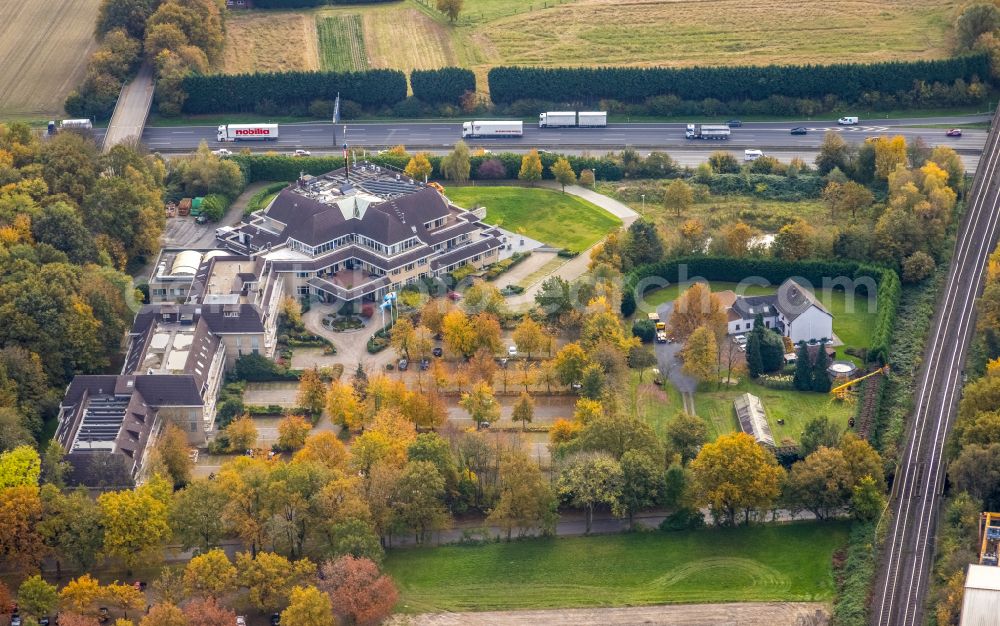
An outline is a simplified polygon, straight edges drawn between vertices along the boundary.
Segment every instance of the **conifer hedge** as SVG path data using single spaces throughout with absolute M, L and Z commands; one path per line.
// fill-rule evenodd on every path
M 916 81 L 951 84 L 957 79 L 968 81 L 975 77 L 989 81 L 989 62 L 986 53 L 938 60 L 900 61 L 869 64 L 663 68 L 609 67 L 552 68 L 536 67 L 493 67 L 488 74 L 489 91 L 494 104 L 508 104 L 518 100 L 532 99 L 568 103 L 588 103 L 607 98 L 624 102 L 639 103 L 650 97 L 672 94 L 686 100 L 714 99 L 722 101 L 764 100 L 773 95 L 797 98 L 821 98 L 831 95 L 850 102 L 856 101 L 866 92 L 892 93 L 911 89 Z
M 207 75 L 193 74 L 184 78 L 183 87 L 188 96 L 184 104 L 184 113 L 193 114 L 254 111 L 259 103 L 266 100 L 278 107 L 307 106 L 314 100 L 333 100 L 339 93 L 342 99 L 352 101 L 366 107 L 375 107 L 394 104 L 406 98 L 407 86 L 405 73 L 395 70 L 375 69 L 359 72 L 290 72 L 229 75 L 217 74 Z

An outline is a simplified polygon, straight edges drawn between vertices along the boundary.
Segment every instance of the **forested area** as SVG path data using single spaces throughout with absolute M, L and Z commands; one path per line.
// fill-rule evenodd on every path
M 25 124 L 0 125 L 0 330 L 0 387 L 4 392 L 0 448 L 42 441 L 44 421 L 53 419 L 63 389 L 74 374 L 102 372 L 119 351 L 122 337 L 131 320 L 136 300 L 130 277 L 124 271 L 130 262 L 137 262 L 156 251 L 164 224 L 162 194 L 167 169 L 162 161 L 124 144 L 101 156 L 92 140 L 68 131 L 42 144 Z

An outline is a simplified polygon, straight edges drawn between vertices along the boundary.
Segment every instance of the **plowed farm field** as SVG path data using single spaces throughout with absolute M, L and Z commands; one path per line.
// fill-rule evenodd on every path
M 96 45 L 93 33 L 100 0 L 0 0 L 0 119 L 40 119 L 62 115 L 64 99 L 83 77 L 88 56 Z

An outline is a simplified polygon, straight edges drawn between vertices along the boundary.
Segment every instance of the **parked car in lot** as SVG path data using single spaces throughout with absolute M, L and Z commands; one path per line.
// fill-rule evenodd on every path
M 273 613 L 270 618 L 270 622 L 271 626 L 280 626 L 280 614 L 276 613 Z
M 419 367 L 421 371 L 425 371 L 429 369 L 430 361 L 426 358 L 422 358 L 419 364 Z
M 807 132 L 807 128 L 803 127 L 795 127 L 791 129 L 790 134 L 793 135 L 806 135 L 808 131 Z
M 508 348 L 508 353 L 509 357 L 516 357 L 518 353 L 517 348 L 515 345 L 510 345 Z
M 946 136 L 951 137 L 961 137 L 962 133 L 961 129 L 955 128 L 951 129 L 950 129 L 946 132 Z
M 399 371 L 406 371 L 408 368 L 408 364 L 409 366 L 408 360 L 404 358 L 399 360 L 397 366 Z
M 737 335 L 733 337 L 732 341 L 737 344 L 740 345 L 746 345 L 747 341 L 748 341 L 746 336 L 741 334 L 742 335 Z
M 730 120 L 725 123 L 731 128 L 738 128 L 742 127 L 742 122 L 741 120 L 733 119 L 735 120 Z
M 441 358 L 443 355 L 443 349 L 440 347 L 434 347 L 432 350 L 432 354 L 434 357 Z

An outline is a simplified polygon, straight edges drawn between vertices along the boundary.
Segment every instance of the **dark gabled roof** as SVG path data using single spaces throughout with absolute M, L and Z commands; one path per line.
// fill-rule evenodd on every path
M 381 276 L 358 286 L 349 289 L 322 278 L 315 277 L 308 280 L 307 285 L 326 292 L 345 300 L 352 300 L 374 292 L 391 284 L 389 278 L 385 276 Z
M 438 253 L 428 247 L 419 247 L 406 253 L 395 256 L 388 260 L 377 255 L 369 249 L 355 245 L 350 245 L 311 259 L 307 261 L 299 260 L 277 260 L 271 262 L 274 270 L 282 272 L 295 271 L 307 272 L 321 270 L 348 259 L 354 258 L 387 270 L 397 268 Z
M 826 309 L 810 290 L 793 279 L 789 278 L 780 285 L 777 292 L 775 305 L 789 322 L 794 320 L 808 309 L 814 306 L 827 315 L 832 317 L 831 313 Z
M 777 312 L 775 308 L 776 295 L 767 295 L 763 296 L 755 296 L 737 297 L 731 309 L 736 312 L 743 320 L 752 320 L 759 314 L 768 317 L 774 316 Z
M 203 402 L 197 381 L 193 375 L 139 375 L 134 377 L 135 388 L 141 393 L 147 404 L 154 407 L 175 406 L 202 406 Z
M 406 195 L 367 205 L 360 219 L 351 217 L 346 219 L 340 207 L 333 204 L 328 204 L 294 191 L 292 186 L 280 192 L 266 212 L 267 217 L 286 225 L 277 240 L 268 234 L 259 235 L 263 240 L 253 239 L 254 246 L 263 241 L 282 242 L 290 238 L 310 246 L 319 245 L 352 233 L 364 236 L 388 246 L 398 243 L 414 236 L 423 238 L 427 232 L 423 224 L 451 214 L 448 202 L 440 193 L 431 188 L 423 188 Z M 240 228 L 245 232 L 253 232 L 245 227 Z
M 500 242 L 495 239 L 486 239 L 471 244 L 459 247 L 436 258 L 431 261 L 431 267 L 435 270 L 469 259 L 473 256 L 485 253 L 491 249 L 500 247 Z
M 204 319 L 208 325 L 208 331 L 217 334 L 248 333 L 263 333 L 264 329 L 261 310 L 256 305 L 248 303 L 240 303 L 237 316 L 226 315 L 226 305 L 210 304 L 194 304 L 172 305 L 176 318 L 171 323 L 177 323 L 176 316 L 191 315 L 191 324 L 196 324 L 199 319 Z M 137 314 L 131 331 L 132 335 L 144 335 L 155 326 L 164 305 L 151 304 L 143 306 Z

